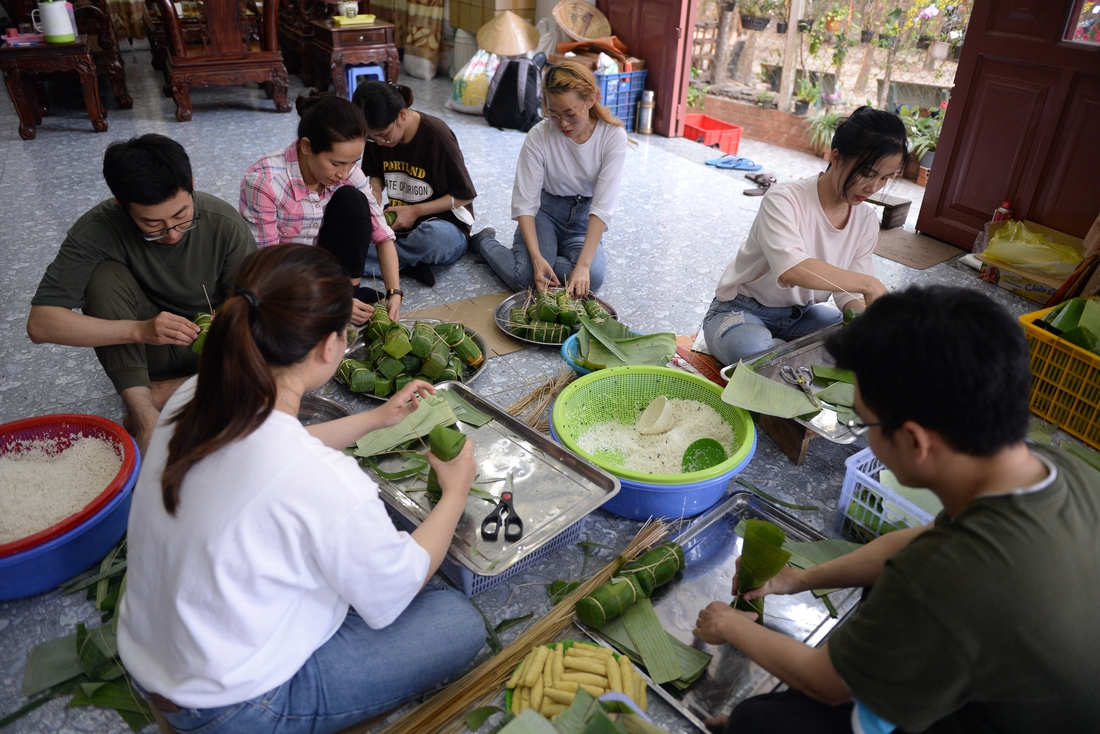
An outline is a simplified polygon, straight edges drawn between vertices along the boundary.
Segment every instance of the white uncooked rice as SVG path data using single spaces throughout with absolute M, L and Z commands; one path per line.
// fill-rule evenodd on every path
M 92 437 L 79 437 L 65 450 L 58 452 L 52 442 L 44 441 L 25 442 L 17 446 L 18 450 L 0 455 L 0 544 L 12 542 L 43 530 L 78 512 L 108 487 L 120 469 L 122 461 L 113 444 L 103 439 Z
M 734 439 L 734 430 L 713 407 L 697 401 L 671 398 L 668 402 L 672 409 L 674 418 L 673 429 L 661 435 L 641 435 L 634 425 L 623 425 L 613 420 L 593 425 L 578 436 L 577 441 L 581 449 L 591 455 L 610 454 L 623 458 L 617 464 L 625 469 L 652 474 L 681 474 L 683 454 L 690 444 L 701 438 L 715 438 L 726 450 L 727 454 L 731 453 Z M 646 406 L 642 405 L 637 412 L 639 417 Z

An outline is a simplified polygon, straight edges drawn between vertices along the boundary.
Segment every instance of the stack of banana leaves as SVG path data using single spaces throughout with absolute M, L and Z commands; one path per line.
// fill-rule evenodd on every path
M 546 289 L 528 297 L 527 302 L 524 306 L 511 309 L 509 313 L 509 330 L 513 335 L 536 342 L 551 344 L 561 344 L 572 334 L 579 330 L 582 317 L 601 323 L 614 320 L 594 298 L 579 300 L 571 298 L 565 289 L 556 290 Z
M 385 311 L 379 308 L 372 315 L 368 326 L 364 331 L 366 356 L 363 360 L 344 359 L 337 372 L 337 379 L 354 392 L 372 394 L 379 397 L 388 397 L 414 379 L 419 379 L 434 384 L 445 381 L 464 380 L 464 370 L 475 370 L 484 363 L 485 358 L 480 349 L 461 324 L 451 323 L 430 324 L 417 321 L 411 330 L 403 324 L 391 321 Z
M 637 334 L 625 325 L 612 319 L 606 319 L 600 322 L 582 315 L 579 320 L 580 326 L 577 335 L 579 357 L 577 362 L 590 371 L 627 365 L 656 366 L 665 366 L 676 353 L 676 337 L 673 333 Z

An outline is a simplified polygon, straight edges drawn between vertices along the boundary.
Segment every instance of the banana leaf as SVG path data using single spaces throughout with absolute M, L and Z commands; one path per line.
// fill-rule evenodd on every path
M 433 344 L 437 339 L 437 335 L 430 325 L 423 322 L 416 322 L 414 326 L 410 342 L 410 350 L 413 355 L 421 359 L 425 358 L 431 350 Z
M 408 332 L 402 324 L 396 324 L 387 332 L 384 343 L 384 349 L 387 354 L 396 359 L 403 357 L 411 351 L 411 345 Z
M 757 374 L 743 363 L 739 362 L 722 394 L 722 401 L 749 411 L 784 418 L 791 418 L 816 414 L 819 410 L 802 391 L 785 385 Z
M 744 600 L 743 594 L 759 588 L 779 573 L 791 558 L 792 552 L 782 549 L 786 538 L 785 532 L 778 526 L 768 521 L 750 519 L 745 521 L 744 543 L 738 571 L 738 584 L 737 595 L 731 606 L 742 611 L 756 611 L 759 615 L 757 622 L 763 625 L 764 598 L 751 601 Z
M 427 376 L 429 381 L 434 383 L 438 381 L 444 370 L 448 368 L 450 353 L 450 349 L 442 339 L 438 339 L 433 345 L 427 357 L 425 358 L 421 368 L 424 375 Z
M 1059 308 L 1055 316 L 1049 322 L 1054 327 L 1063 332 L 1069 331 L 1077 327 L 1085 308 L 1085 300 L 1078 298 L 1073 298 L 1068 301 Z
M 479 367 L 484 361 L 484 356 L 476 342 L 469 336 L 460 324 L 457 329 L 443 336 L 446 343 L 462 361 L 474 368 Z M 457 372 L 460 376 L 462 372 L 460 368 Z
M 583 306 L 586 316 L 590 319 L 595 321 L 610 320 L 610 314 L 601 307 L 594 297 L 583 302 Z
M 393 380 L 404 371 L 404 367 L 399 359 L 397 359 L 387 354 L 380 359 L 377 365 L 377 370 L 380 375 L 389 380 Z
M 394 393 L 394 380 L 381 374 L 376 374 L 375 378 L 373 394 L 379 397 L 387 397 Z
M 451 461 L 458 456 L 466 442 L 467 438 L 462 432 L 437 424 L 429 433 L 429 445 L 431 453 L 443 461 Z M 427 479 L 427 496 L 433 504 L 439 501 L 442 492 L 437 474 L 434 468 L 429 471 Z
M 370 432 L 356 442 L 355 456 L 368 457 L 389 452 L 418 438 L 428 435 L 435 426 L 449 426 L 455 424 L 457 420 L 447 401 L 441 397 L 429 395 L 420 399 L 417 409 L 393 427 Z
M 882 469 L 879 473 L 878 480 L 884 487 L 933 516 L 937 515 L 943 508 L 942 502 L 931 490 L 924 488 L 914 488 L 903 485 L 892 471 L 887 469 Z
M 666 631 L 670 643 L 678 659 L 680 667 L 680 677 L 670 683 L 681 690 L 686 689 L 704 673 L 712 658 L 710 654 L 686 644 Z M 644 664 L 625 627 L 621 618 L 609 621 L 600 631 L 600 636 L 615 646 L 621 653 L 625 654 L 635 663 Z
M 835 382 L 816 393 L 818 399 L 831 405 L 852 408 L 854 405 L 854 385 L 846 382 Z
M 684 558 L 682 546 L 674 542 L 666 541 L 624 566 L 620 573 L 633 575 L 639 583 L 647 597 L 651 595 L 654 589 L 672 580 L 676 573 L 684 568 Z
M 1060 449 L 1069 453 L 1081 459 L 1100 472 L 1100 452 L 1074 444 L 1068 441 L 1062 441 L 1060 444 Z
M 442 396 L 448 403 L 457 418 L 462 422 L 475 427 L 479 427 L 493 420 L 492 416 L 477 409 L 454 390 L 440 390 L 437 394 Z
M 610 341 L 622 353 L 626 355 L 626 360 L 621 359 L 607 347 L 604 342 L 597 339 L 590 340 L 587 352 L 581 354 L 581 364 L 587 368 L 594 370 L 628 365 L 665 366 L 676 352 L 676 336 L 670 333 L 657 333 L 623 339 L 614 339 Z M 582 332 L 587 331 L 587 327 L 583 327 Z
M 828 367 L 820 365 L 812 365 L 813 376 L 818 379 L 849 383 L 854 383 L 855 375 L 853 371 L 834 367 Z
M 616 576 L 576 603 L 575 608 L 576 613 L 581 622 L 596 629 L 602 628 L 606 622 L 620 616 L 639 599 L 646 597 L 639 581 L 632 574 Z
M 622 614 L 623 624 L 640 655 L 652 681 L 659 685 L 681 678 L 681 669 L 679 661 L 666 632 L 662 627 L 650 600 L 643 597 Z
M 203 312 L 196 315 L 193 321 L 199 327 L 200 331 L 192 344 L 192 349 L 193 353 L 200 355 L 202 354 L 206 336 L 212 323 L 212 315 Z
M 337 373 L 337 378 L 353 392 L 364 393 L 373 391 L 376 376 L 374 372 L 369 366 L 362 362 L 350 359 L 343 359 Z
M 594 342 L 599 342 L 612 354 L 624 364 L 627 364 L 628 357 L 618 346 L 614 340 L 598 329 L 592 319 L 587 316 L 580 316 L 581 325 L 588 330 L 593 338 Z
M 423 359 L 415 355 L 410 352 L 400 359 L 405 373 L 411 375 L 415 375 L 419 373 L 422 367 Z
M 367 334 L 371 340 L 376 341 L 383 340 L 393 324 L 386 310 L 382 308 L 375 308 L 370 318 L 367 330 Z

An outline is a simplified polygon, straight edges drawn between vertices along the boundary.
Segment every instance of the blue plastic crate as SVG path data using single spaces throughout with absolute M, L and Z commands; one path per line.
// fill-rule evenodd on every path
M 501 573 L 493 576 L 487 576 L 476 574 L 456 560 L 449 554 L 444 557 L 439 571 L 464 592 L 467 597 L 471 597 L 529 568 L 539 561 L 565 547 L 580 541 L 586 517 L 582 518 L 559 534 L 543 546 Z M 390 515 L 397 527 L 410 533 L 417 528 L 415 524 L 387 506 Z
M 600 86 L 601 98 L 601 103 L 608 107 L 614 116 L 623 121 L 627 133 L 634 130 L 637 107 L 641 97 L 648 71 L 643 70 L 614 74 L 597 74 L 596 78 Z

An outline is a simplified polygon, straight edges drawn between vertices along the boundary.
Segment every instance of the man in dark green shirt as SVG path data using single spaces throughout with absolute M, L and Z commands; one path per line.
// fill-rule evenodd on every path
M 696 636 L 715 644 L 728 641 L 789 685 L 792 690 L 753 698 L 736 707 L 725 724 L 727 732 L 1100 732 L 1100 627 L 1094 619 L 1100 598 L 1100 474 L 1073 455 L 1025 443 L 1031 374 L 1027 346 L 1019 325 L 992 301 L 970 290 L 918 287 L 882 298 L 825 345 L 840 366 L 856 371 L 856 432 L 865 433 L 876 456 L 907 486 L 931 488 L 945 509 L 929 526 L 892 532 L 837 560 L 802 571 L 789 568 L 748 598 L 834 587 L 873 587 L 853 616 L 816 649 L 754 623 L 755 618 L 717 601 L 699 614 Z
M 104 157 L 104 176 L 114 198 L 101 203 L 82 216 L 71 228 L 34 295 L 26 329 L 33 342 L 92 347 L 127 406 L 130 426 L 143 453 L 163 405 L 185 375 L 195 372 L 198 358 L 190 348 L 199 331 L 191 319 L 223 301 L 233 268 L 257 247 L 249 228 L 233 207 L 211 195 L 194 191 L 191 167 L 186 153 L 180 144 L 164 136 L 152 134 L 109 145 Z

